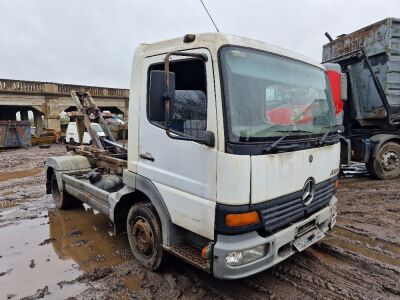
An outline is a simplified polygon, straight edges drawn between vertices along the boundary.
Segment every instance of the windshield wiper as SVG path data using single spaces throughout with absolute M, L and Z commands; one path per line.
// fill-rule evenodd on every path
M 325 133 L 322 137 L 317 143 L 317 144 L 321 146 L 325 144 L 325 141 L 330 132 L 329 131 Z
M 336 141 L 326 141 L 327 138 L 330 133 L 334 133 L 335 131 L 328 130 L 317 143 L 317 144 L 321 146 L 325 144 L 329 144 L 328 145 L 336 143 Z M 338 126 L 336 125 L 331 125 L 327 126 L 324 126 L 320 128 L 330 128 L 328 129 L 334 128 L 338 129 Z
M 333 133 L 333 131 L 329 131 L 325 133 L 319 141 L 317 141 L 317 145 L 321 146 L 326 145 L 332 145 L 336 143 L 337 143 L 337 139 L 332 140 L 328 141 L 326 141 L 327 137 L 328 137 L 329 133 Z
M 287 137 L 290 135 L 285 135 L 283 136 L 282 136 L 270 145 L 267 147 L 262 149 L 262 152 L 265 154 L 269 153 L 275 149 L 278 148 L 278 150 L 284 150 L 289 151 L 297 149 L 299 146 L 299 144 L 297 143 L 293 143 L 289 145 L 282 146 L 278 146 L 279 143 Z
M 285 135 L 283 136 L 282 136 L 270 145 L 262 150 L 264 154 L 271 152 L 279 143 L 287 137 L 290 135 Z

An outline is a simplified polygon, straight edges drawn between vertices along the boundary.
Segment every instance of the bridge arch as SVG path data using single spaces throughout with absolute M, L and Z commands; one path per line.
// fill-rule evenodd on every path
M 37 124 L 41 121 L 43 126 L 52 129 L 60 130 L 60 113 L 65 110 L 69 110 L 71 106 L 71 101 L 70 94 L 71 90 L 89 92 L 95 100 L 97 105 L 101 108 L 117 114 L 123 114 L 126 119 L 128 112 L 129 89 L 121 89 L 97 87 L 44 82 L 27 81 L 4 79 L 0 79 L 0 120 L 5 119 L 15 120 L 17 111 L 21 111 L 21 118 L 26 118 L 27 110 L 32 110 L 33 118 Z

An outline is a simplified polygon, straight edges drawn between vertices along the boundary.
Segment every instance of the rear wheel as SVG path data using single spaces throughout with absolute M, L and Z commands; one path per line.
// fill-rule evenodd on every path
M 79 200 L 70 195 L 66 192 L 61 192 L 59 189 L 57 179 L 55 174 L 53 174 L 51 180 L 51 191 L 53 199 L 53 200 L 57 208 L 61 209 L 65 209 L 77 206 L 81 203 Z
M 380 147 L 375 157 L 370 159 L 370 160 L 367 164 L 367 168 L 371 175 L 375 177 L 383 180 L 396 178 L 400 176 L 400 144 L 393 142 L 387 142 Z
M 135 257 L 141 265 L 152 270 L 157 270 L 161 265 L 164 255 L 162 245 L 162 239 L 161 226 L 156 212 L 151 203 L 143 202 L 135 204 L 130 208 L 127 219 L 127 233 L 131 249 Z

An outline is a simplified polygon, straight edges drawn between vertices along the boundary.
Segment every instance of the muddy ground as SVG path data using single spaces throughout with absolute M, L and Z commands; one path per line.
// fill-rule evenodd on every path
M 260 274 L 238 281 L 220 281 L 172 257 L 162 272 L 154 273 L 142 268 L 132 256 L 125 236 L 112 236 L 110 224 L 106 218 L 85 206 L 73 210 L 63 211 L 55 210 L 50 195 L 45 195 L 45 180 L 42 171 L 43 160 L 48 156 L 61 155 L 65 152 L 64 147 L 55 145 L 48 149 L 31 148 L 0 152 L 0 299 L 37 299 L 43 297 L 47 299 L 129 299 L 133 298 L 232 299 L 400 299 L 400 180 L 383 182 L 363 176 L 342 179 L 338 194 L 339 202 L 339 214 L 337 227 L 320 242 L 273 268 Z

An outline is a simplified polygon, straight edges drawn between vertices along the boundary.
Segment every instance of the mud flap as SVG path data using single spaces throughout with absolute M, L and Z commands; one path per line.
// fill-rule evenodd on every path
M 293 242 L 293 246 L 300 252 L 302 251 L 313 244 L 321 239 L 325 236 L 325 234 L 317 228 L 316 228 L 312 230 L 299 237 Z

